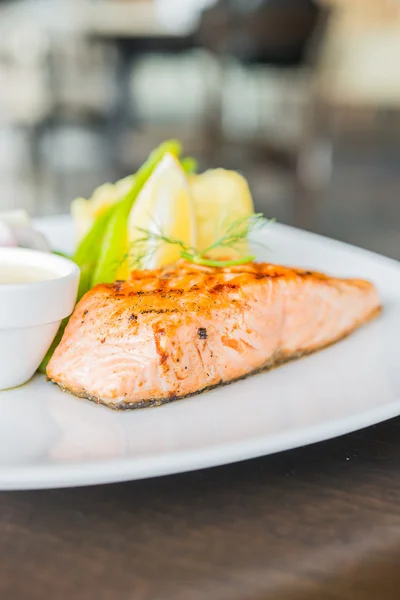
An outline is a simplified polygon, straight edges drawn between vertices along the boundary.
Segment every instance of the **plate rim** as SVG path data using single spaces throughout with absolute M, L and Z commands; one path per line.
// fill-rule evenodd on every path
M 400 415 L 400 397 L 389 404 L 363 413 L 357 413 L 344 419 L 331 420 L 315 426 L 274 436 L 263 436 L 242 441 L 210 446 L 205 449 L 187 451 L 183 453 L 178 451 L 133 460 L 129 457 L 106 460 L 79 462 L 66 465 L 60 462 L 55 465 L 44 465 L 32 467 L 20 466 L 0 467 L 0 491 L 8 491 L 78 487 L 125 482 L 183 473 L 222 466 L 292 450 L 337 438 L 383 422 Z M 322 433 L 329 425 L 329 433 Z M 61 479 L 56 471 L 62 472 Z

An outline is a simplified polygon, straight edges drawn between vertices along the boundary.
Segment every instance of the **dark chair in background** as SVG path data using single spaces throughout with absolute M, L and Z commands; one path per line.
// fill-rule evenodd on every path
M 206 46 L 217 53 L 231 55 L 246 64 L 264 64 L 279 67 L 297 67 L 307 62 L 307 52 L 309 43 L 318 25 L 322 10 L 316 3 L 310 0 L 219 0 L 216 5 L 203 12 L 202 22 L 197 38 Z
M 221 76 L 223 80 L 227 61 L 233 58 L 245 67 L 262 66 L 287 74 L 288 79 L 298 72 L 304 72 L 310 84 L 305 112 L 302 117 L 304 124 L 302 135 L 295 147 L 286 148 L 265 136 L 261 138 L 257 136 L 241 144 L 243 150 L 254 160 L 273 163 L 285 168 L 294 181 L 292 219 L 297 225 L 311 227 L 315 213 L 315 196 L 325 178 L 319 171 L 323 163 L 320 156 L 322 146 L 319 137 L 323 134 L 319 131 L 317 99 L 313 96 L 312 73 L 315 67 L 320 42 L 323 37 L 329 13 L 311 0 L 219 0 L 216 5 L 203 12 L 201 24 L 196 35 L 196 41 L 211 52 L 220 65 Z M 221 127 L 221 108 L 216 100 L 215 110 L 210 115 L 209 125 L 210 145 L 216 151 L 228 143 Z

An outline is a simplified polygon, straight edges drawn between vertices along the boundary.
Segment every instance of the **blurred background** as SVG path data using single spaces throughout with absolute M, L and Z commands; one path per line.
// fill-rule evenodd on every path
M 0 208 L 24 207 L 33 215 L 67 212 L 71 200 L 77 196 L 90 196 L 95 186 L 133 172 L 157 143 L 170 136 L 182 139 L 186 152 L 199 158 L 201 170 L 215 165 L 239 170 L 248 178 L 257 208 L 270 217 L 393 256 L 400 260 L 400 77 L 397 70 L 400 56 L 400 1 L 393 0 L 0 0 Z

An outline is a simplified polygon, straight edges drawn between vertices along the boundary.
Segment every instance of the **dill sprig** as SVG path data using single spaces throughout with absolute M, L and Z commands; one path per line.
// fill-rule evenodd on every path
M 232 250 L 240 254 L 240 246 L 248 239 L 249 235 L 262 229 L 274 220 L 266 219 L 261 212 L 232 221 L 227 221 L 220 229 L 220 234 L 210 246 L 200 251 L 178 239 L 166 236 L 158 226 L 153 229 L 136 228 L 144 236 L 133 242 L 131 268 L 142 269 L 145 263 L 157 250 L 163 244 L 177 245 L 180 249 L 180 257 L 188 261 L 200 265 L 215 267 L 226 267 L 244 264 L 251 262 L 255 259 L 255 255 L 247 255 L 229 260 L 219 260 L 210 257 L 210 253 L 215 250 L 224 248 L 228 250 Z

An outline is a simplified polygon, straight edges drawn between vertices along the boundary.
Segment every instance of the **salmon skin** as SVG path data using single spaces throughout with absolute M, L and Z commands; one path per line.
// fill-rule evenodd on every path
M 132 273 L 130 280 L 98 285 L 88 292 L 77 305 L 62 339 L 47 368 L 47 376 L 64 390 L 116 409 L 130 409 L 162 404 L 240 379 L 250 374 L 315 351 L 337 341 L 377 315 L 382 307 L 374 285 L 364 280 L 331 278 L 319 273 L 268 264 L 253 263 L 227 268 L 214 268 L 199 266 L 181 261 L 174 266 L 154 271 L 138 271 Z

